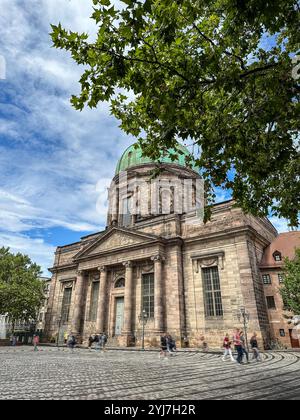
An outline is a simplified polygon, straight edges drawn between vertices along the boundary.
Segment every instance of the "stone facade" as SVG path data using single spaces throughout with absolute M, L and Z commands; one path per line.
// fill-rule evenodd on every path
M 261 344 L 267 345 L 272 337 L 262 280 L 259 269 L 264 250 L 277 236 L 276 230 L 267 219 L 257 218 L 245 214 L 230 201 L 215 205 L 209 222 L 203 225 L 195 210 L 174 212 L 174 203 L 179 203 L 180 199 L 171 188 L 169 196 L 170 201 L 169 212 L 162 214 L 146 205 L 147 209 L 126 218 L 121 211 L 123 199 L 119 173 L 113 181 L 109 196 L 110 206 L 106 231 L 82 238 L 78 243 L 57 248 L 54 264 L 51 270 L 53 274 L 46 320 L 47 337 L 63 337 L 66 332 L 76 334 L 79 340 L 86 342 L 90 334 L 106 331 L 111 343 L 117 345 L 140 345 L 142 334 L 141 314 L 146 304 L 148 317 L 145 328 L 146 346 L 159 346 L 160 334 L 167 331 L 176 338 L 178 346 L 182 345 L 184 336 L 188 339 L 190 346 L 198 346 L 203 335 L 210 347 L 220 347 L 224 334 L 241 325 L 237 316 L 240 307 L 245 306 L 250 314 L 249 332 L 257 331 Z M 134 166 L 127 173 L 127 187 L 123 197 L 128 197 L 135 186 L 132 182 L 149 180 L 152 170 L 158 166 L 149 163 Z M 175 164 L 161 164 L 164 178 L 170 182 L 170 178 L 178 180 L 190 179 L 194 182 L 200 178 L 196 171 Z M 155 200 L 155 192 L 150 191 L 148 202 Z

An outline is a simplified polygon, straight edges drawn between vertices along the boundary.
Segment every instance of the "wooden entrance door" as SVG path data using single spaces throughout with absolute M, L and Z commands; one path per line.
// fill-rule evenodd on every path
M 291 343 L 292 348 L 298 348 L 300 347 L 299 338 L 298 340 L 295 336 L 295 334 L 293 334 L 293 330 L 289 330 L 289 332 Z M 299 329 L 298 331 L 300 331 Z
M 115 328 L 115 335 L 117 336 L 121 335 L 123 327 L 124 317 L 124 297 L 119 297 L 121 298 L 116 298 L 116 303 Z

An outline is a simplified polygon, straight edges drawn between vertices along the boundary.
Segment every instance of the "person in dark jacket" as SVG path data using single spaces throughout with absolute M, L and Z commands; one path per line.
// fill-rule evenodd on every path
M 262 361 L 261 356 L 259 350 L 257 338 L 257 334 L 255 333 L 254 333 L 250 341 L 250 343 L 253 353 L 253 359 L 257 361 L 257 362 L 261 362 Z
M 170 354 L 176 351 L 176 343 L 175 341 L 170 334 L 167 333 L 167 337 L 166 335 L 167 341 L 167 350 Z
M 88 340 L 88 348 L 91 352 L 92 346 L 93 342 L 94 344 L 95 339 L 95 335 L 91 335 Z
M 161 337 L 161 349 L 159 357 L 164 356 L 165 358 L 167 357 L 168 345 L 168 334 L 166 333 L 162 336 Z
M 74 349 L 76 345 L 76 339 L 74 335 L 72 334 L 70 334 L 67 341 L 67 345 L 73 354 L 74 350 Z
M 241 338 L 241 334 L 239 329 L 236 329 L 233 339 L 234 345 L 238 355 L 236 360 L 238 364 L 242 364 L 243 356 L 243 350 Z
M 247 356 L 246 357 L 246 360 L 248 364 L 249 362 L 249 356 L 246 345 L 246 339 L 243 331 L 240 332 L 240 337 L 242 344 L 242 351 L 243 355 Z

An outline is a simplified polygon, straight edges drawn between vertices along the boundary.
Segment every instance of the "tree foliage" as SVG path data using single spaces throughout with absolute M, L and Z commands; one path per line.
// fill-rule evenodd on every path
M 270 209 L 275 215 L 288 218 L 293 226 L 298 224 L 300 193 L 299 125 L 300 121 L 299 86 L 295 72 L 293 58 L 299 51 L 299 0 L 145 0 L 141 1 L 121 0 L 122 7 L 117 9 L 112 0 L 93 0 L 94 10 L 92 17 L 98 27 L 97 37 L 91 40 L 87 34 L 74 32 L 52 24 L 52 38 L 55 47 L 68 50 L 77 64 L 86 66 L 81 78 L 81 93 L 70 100 L 76 109 L 81 110 L 87 105 L 92 108 L 105 101 L 110 103 L 112 114 L 120 120 L 122 130 L 138 138 L 145 155 L 158 160 L 161 152 L 176 147 L 177 138 L 200 147 L 201 155 L 197 160 L 206 182 L 209 203 L 214 201 L 213 186 L 232 190 L 233 197 L 243 209 L 257 215 L 267 215 Z
M 292 312 L 296 315 L 300 315 L 300 248 L 296 249 L 295 260 L 289 260 L 288 257 L 285 261 L 285 266 L 284 271 L 285 277 L 284 282 L 280 290 L 284 303 L 288 310 Z
M 0 313 L 8 315 L 12 324 L 19 320 L 27 322 L 33 320 L 35 320 L 44 298 L 43 285 L 39 279 L 41 272 L 41 268 L 30 260 L 28 256 L 19 253 L 15 255 L 11 253 L 8 248 L 0 248 Z

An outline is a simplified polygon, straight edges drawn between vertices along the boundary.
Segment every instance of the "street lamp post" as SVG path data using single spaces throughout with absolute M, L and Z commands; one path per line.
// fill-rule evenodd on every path
M 59 346 L 59 340 L 61 325 L 62 319 L 60 316 L 57 320 L 58 328 L 57 338 L 57 342 L 56 345 L 58 349 Z
M 146 310 L 144 309 L 139 317 L 139 320 L 142 324 L 142 350 L 145 350 L 145 326 L 148 320 L 148 318 Z
M 243 322 L 244 328 L 245 337 L 247 350 L 249 354 L 250 348 L 249 350 L 248 336 L 247 332 L 248 330 L 248 326 L 250 318 L 250 314 L 249 313 L 244 306 L 240 308 L 238 312 L 238 316 L 239 322 Z

